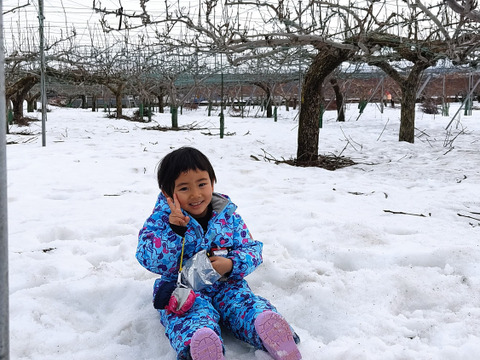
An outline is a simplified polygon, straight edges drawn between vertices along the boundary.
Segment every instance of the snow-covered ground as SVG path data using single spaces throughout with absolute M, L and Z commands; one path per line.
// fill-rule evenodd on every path
M 417 137 L 415 144 L 398 142 L 399 109 L 386 108 L 383 115 L 373 103 L 357 121 L 358 111 L 355 104 L 347 108 L 347 123 L 334 122 L 335 112 L 326 112 L 320 135 L 320 154 L 343 154 L 359 164 L 334 171 L 317 168 L 300 168 L 264 161 L 264 156 L 287 159 L 296 157 L 297 112 L 280 110 L 278 121 L 255 116 L 260 109 L 251 109 L 249 118 L 226 116 L 226 136 L 220 140 L 217 115 L 208 117 L 205 109 L 186 111 L 178 117 L 180 126 L 195 124 L 204 130 L 182 131 L 146 131 L 145 127 L 170 124 L 169 114 L 155 114 L 153 123 L 137 123 L 106 118 L 103 112 L 54 108 L 47 115 L 47 147 L 41 147 L 40 122 L 33 122 L 29 128 L 37 136 L 9 135 L 7 140 L 21 143 L 7 146 L 9 217 L 11 359 L 74 360 L 116 359 L 175 360 L 175 355 L 167 340 L 150 299 L 155 275 L 140 267 L 135 258 L 138 231 L 151 212 L 158 193 L 155 171 L 158 161 L 173 149 L 187 144 L 203 150 L 214 165 L 218 180 L 214 190 L 230 195 L 255 238 L 264 243 L 264 264 L 247 278 L 255 292 L 271 300 L 303 339 L 300 348 L 304 359 L 386 360 L 391 359 L 478 359 L 480 351 L 480 110 L 454 120 L 449 132 L 444 130 L 457 108 L 452 104 L 450 117 L 416 114 Z M 270 360 L 268 354 L 256 350 L 224 333 L 228 360 Z

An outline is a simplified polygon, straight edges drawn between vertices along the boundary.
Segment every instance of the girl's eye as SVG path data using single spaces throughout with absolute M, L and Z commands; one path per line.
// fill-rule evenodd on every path
M 203 187 L 207 185 L 207 183 L 201 183 L 200 182 L 199 187 Z
M 187 191 L 187 187 L 183 187 L 177 190 L 181 191 Z

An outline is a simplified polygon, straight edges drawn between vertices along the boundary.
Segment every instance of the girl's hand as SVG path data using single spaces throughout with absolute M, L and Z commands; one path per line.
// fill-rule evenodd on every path
M 222 276 L 232 271 L 233 265 L 233 264 L 232 260 L 221 256 L 212 256 L 209 258 L 211 262 L 214 269 Z
M 170 208 L 171 212 L 169 216 L 169 222 L 174 225 L 186 227 L 188 223 L 190 220 L 190 218 L 182 213 L 182 210 L 176 194 L 174 194 L 174 199 L 167 197 L 167 202 Z

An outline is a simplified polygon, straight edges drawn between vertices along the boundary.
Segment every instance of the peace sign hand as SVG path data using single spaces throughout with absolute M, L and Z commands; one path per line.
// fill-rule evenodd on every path
M 167 197 L 167 202 L 170 208 L 171 212 L 169 216 L 169 220 L 170 224 L 176 225 L 179 226 L 186 227 L 190 219 L 189 217 L 184 215 L 182 212 L 182 210 L 176 194 L 174 194 L 172 199 L 171 197 Z

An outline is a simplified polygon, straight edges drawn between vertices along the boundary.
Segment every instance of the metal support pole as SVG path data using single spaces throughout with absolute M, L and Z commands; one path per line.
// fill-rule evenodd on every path
M 8 246 L 7 209 L 6 150 L 6 126 L 0 126 L 0 220 L 0 360 L 9 360 L 9 293 L 8 270 Z M 5 74 L 4 71 L 4 52 L 0 50 L 0 122 L 6 123 Z M 0 0 L 0 43 L 3 47 L 4 42 L 3 21 L 3 1 Z
M 382 81 L 381 84 L 381 94 L 380 99 L 381 103 L 380 107 L 380 111 L 383 115 L 384 109 L 385 94 L 384 85 L 384 81 Z
M 468 87 L 468 94 L 466 98 L 465 109 L 464 115 L 467 116 L 472 115 L 473 99 L 471 90 L 473 85 L 473 75 L 471 74 L 469 74 Z
M 299 115 L 302 105 L 303 105 L 302 90 L 303 81 L 302 76 L 302 65 L 301 67 L 302 61 L 302 52 L 299 48 L 298 55 L 299 53 L 299 65 L 298 63 L 299 69 L 298 68 L 299 73 L 298 94 L 298 99 Z M 302 16 L 301 18 L 302 10 L 302 2 L 303 1 L 299 0 L 299 28 L 302 29 Z
M 221 77 L 221 102 L 220 121 L 220 138 L 223 139 L 224 135 L 224 85 L 223 74 L 223 70 L 222 68 Z
M 421 95 L 427 84 L 428 84 L 432 77 L 432 75 L 429 75 L 422 85 L 418 90 L 416 94 L 416 99 L 420 98 Z
M 221 102 L 220 121 L 220 139 L 223 139 L 224 135 L 224 82 L 223 65 L 222 54 L 220 54 L 221 58 L 220 57 L 221 67 Z
M 177 129 L 178 127 L 178 106 L 176 105 L 172 105 L 171 108 L 171 114 L 172 124 L 172 128 Z
M 299 66 L 298 70 L 299 74 L 298 87 L 298 105 L 300 109 L 302 102 L 302 81 L 303 83 L 302 75 L 301 58 L 301 54 L 299 50 L 299 60 L 298 58 L 299 63 L 298 66 Z
M 40 56 L 41 70 L 40 68 L 41 76 L 41 81 L 40 85 L 41 89 L 42 115 L 42 146 L 46 146 L 46 129 L 47 107 L 46 84 L 45 78 L 46 66 L 45 62 L 44 43 L 44 7 L 43 0 L 39 0 L 39 25 L 40 47 Z

